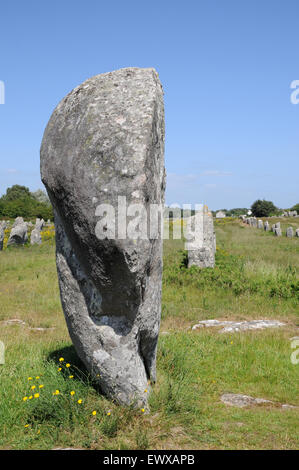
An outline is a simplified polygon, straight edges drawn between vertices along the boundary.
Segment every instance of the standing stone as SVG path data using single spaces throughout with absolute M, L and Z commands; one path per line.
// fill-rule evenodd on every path
M 297 215 L 297 211 L 293 210 L 295 211 L 289 211 L 288 214 L 289 217 L 296 217 Z
M 32 245 L 37 244 L 41 244 L 42 240 L 41 235 L 41 231 L 44 225 L 44 220 L 42 219 L 37 218 L 36 221 L 35 228 L 32 230 L 31 235 L 30 242 Z
M 275 228 L 279 228 L 280 230 L 281 227 L 280 222 L 278 222 L 275 224 Z
M 3 249 L 3 243 L 5 234 L 4 231 L 3 225 L 0 225 L 0 251 L 4 250 Z
M 31 233 L 30 240 L 31 245 L 37 244 L 40 245 L 42 243 L 41 232 L 36 228 L 34 228 Z
M 274 229 L 274 233 L 276 236 L 280 236 L 282 235 L 281 228 L 279 227 L 275 227 Z
M 93 77 L 76 88 L 61 101 L 53 113 L 45 131 L 41 148 L 41 175 L 54 209 L 56 234 L 56 259 L 62 305 L 70 335 L 79 356 L 98 382 L 103 392 L 120 403 L 147 403 L 148 380 L 156 381 L 156 352 L 160 321 L 162 268 L 162 243 L 161 224 L 157 225 L 155 237 L 128 237 L 129 226 L 127 218 L 123 224 L 120 205 L 125 199 L 129 210 L 131 204 L 140 204 L 144 211 L 139 222 L 145 223 L 152 204 L 158 205 L 163 212 L 165 181 L 164 158 L 164 119 L 163 90 L 155 69 L 127 68 Z M 101 222 L 105 206 L 110 213 L 106 223 Z M 102 236 L 101 225 L 108 235 Z
M 269 222 L 267 221 L 265 221 L 264 228 L 265 231 L 270 231 L 270 229 Z
M 188 260 L 188 267 L 194 265 L 203 268 L 210 267 L 214 267 L 215 263 L 216 241 L 216 237 L 214 229 L 212 213 L 208 211 L 207 206 L 204 206 L 202 210 L 197 212 L 194 216 L 190 217 L 188 221 L 188 226 L 186 236 L 187 240 Z
M 263 221 L 262 220 L 258 220 L 257 227 L 257 228 L 262 229 L 263 229 Z
M 16 227 L 18 225 L 23 224 L 25 223 L 23 219 L 23 217 L 16 217 L 16 218 L 12 226 L 12 228 Z
M 22 217 L 17 217 L 12 227 L 7 245 L 9 246 L 14 245 L 22 245 L 26 243 L 28 239 L 27 230 L 27 225 L 24 221 Z
M 286 231 L 286 235 L 288 238 L 292 238 L 294 235 L 293 229 L 292 227 L 288 227 Z
M 299 237 L 299 228 L 297 228 L 295 232 L 295 236 L 298 237 Z
M 226 213 L 222 211 L 218 211 L 216 214 L 216 218 L 224 218 L 226 217 Z
M 44 219 L 42 219 L 36 218 L 36 222 L 35 227 L 36 228 L 41 231 L 43 228 L 45 224 L 45 223 Z

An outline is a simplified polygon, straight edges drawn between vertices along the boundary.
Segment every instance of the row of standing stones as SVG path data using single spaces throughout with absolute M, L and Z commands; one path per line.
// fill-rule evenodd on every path
M 28 228 L 34 227 L 31 232 L 30 238 L 30 242 L 32 245 L 37 244 L 41 244 L 42 241 L 41 236 L 41 231 L 45 225 L 49 226 L 51 223 L 49 219 L 46 224 L 42 219 L 37 218 L 36 221 L 35 226 L 30 222 L 24 222 L 23 217 L 17 217 L 14 222 L 12 226 L 7 244 L 7 246 L 18 245 L 24 245 L 28 240 Z M 5 230 L 9 228 L 11 222 L 7 221 L 0 221 L 0 252 L 3 248 L 3 244 L 5 235 Z
M 266 231 L 271 231 L 277 236 L 282 236 L 282 232 L 280 224 L 280 222 L 278 222 L 274 224 L 270 227 L 270 225 L 268 221 L 263 222 L 262 220 L 259 220 L 254 217 L 250 217 L 248 218 L 244 217 L 243 220 L 245 223 L 251 226 L 259 229 L 263 229 Z M 293 227 L 288 227 L 286 231 L 286 236 L 289 238 L 295 237 L 293 236 L 299 237 L 299 228 L 297 228 L 294 233 L 294 231 Z

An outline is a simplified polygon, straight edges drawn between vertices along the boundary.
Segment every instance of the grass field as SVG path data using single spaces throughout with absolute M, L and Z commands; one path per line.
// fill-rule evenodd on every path
M 224 405 L 220 400 L 221 394 L 227 392 L 240 393 L 299 406 L 299 364 L 292 364 L 290 358 L 292 352 L 290 338 L 298 335 L 299 319 L 299 239 L 278 238 L 269 233 L 243 225 L 239 220 L 220 220 L 215 223 L 217 239 L 216 268 L 212 269 L 185 268 L 184 242 L 169 240 L 164 242 L 163 295 L 161 333 L 158 346 L 157 381 L 150 398 L 150 414 L 118 406 L 97 393 L 90 378 L 78 360 L 68 335 L 60 303 L 55 262 L 55 250 L 53 237 L 45 235 L 43 245 L 4 249 L 0 254 L 0 321 L 11 319 L 23 320 L 27 325 L 0 325 L 0 339 L 5 345 L 5 364 L 0 366 L 0 449 L 49 449 L 65 447 L 92 449 L 297 449 L 299 444 L 299 409 L 283 409 L 274 404 L 240 409 Z M 221 335 L 216 329 L 190 330 L 200 319 L 247 319 L 275 318 L 286 323 L 283 328 Z M 292 225 L 297 228 L 295 219 L 284 219 L 281 228 Z

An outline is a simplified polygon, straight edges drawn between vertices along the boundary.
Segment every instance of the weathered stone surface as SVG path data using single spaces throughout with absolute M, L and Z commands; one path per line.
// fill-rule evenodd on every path
M 263 221 L 262 220 L 258 220 L 257 224 L 257 228 L 262 229 L 263 227 Z
M 41 149 L 41 175 L 55 212 L 57 263 L 61 299 L 70 335 L 79 356 L 94 375 L 104 393 L 121 403 L 130 403 L 136 398 L 137 402 L 147 403 L 148 380 L 156 381 L 156 351 L 160 320 L 162 264 L 162 244 L 161 229 L 159 224 L 156 238 L 139 239 L 121 238 L 121 232 L 115 240 L 107 238 L 101 240 L 96 234 L 96 225 L 99 218 L 94 215 L 99 204 L 108 203 L 116 210 L 116 228 L 119 220 L 117 209 L 119 195 L 126 196 L 127 204 L 142 203 L 148 213 L 150 204 L 164 204 L 165 175 L 164 164 L 164 122 L 163 91 L 155 69 L 128 68 L 96 76 L 88 80 L 76 88 L 61 101 L 53 113 L 45 131 Z
M 188 251 L 188 267 L 194 265 L 203 268 L 210 267 L 214 267 L 215 263 L 216 241 L 216 237 L 214 229 L 213 218 L 211 212 L 209 212 L 207 207 L 205 206 L 202 211 L 198 211 L 195 215 L 191 217 L 188 221 L 189 226 L 186 234 L 188 242 L 186 246 Z
M 26 324 L 23 320 L 17 319 L 7 319 L 9 320 L 5 320 L 1 322 L 1 324 L 6 325 L 18 325 L 25 326 Z
M 273 402 L 269 400 L 261 398 L 254 398 L 250 396 L 239 394 L 230 393 L 226 393 L 221 396 L 221 401 L 225 404 L 230 406 L 234 406 L 242 408 L 248 406 L 264 404 L 272 404 Z
M 289 217 L 296 217 L 297 215 L 297 211 L 295 210 L 293 211 L 289 211 L 288 214 Z
M 231 332 L 230 333 L 249 330 L 253 330 L 269 328 L 274 328 L 286 325 L 284 323 L 277 320 L 262 320 L 240 321 L 241 322 L 233 321 L 221 321 L 214 319 L 210 320 L 205 320 L 201 321 L 197 324 L 192 327 L 192 330 L 195 330 L 199 328 L 212 327 L 218 327 L 222 326 L 225 327 L 220 330 L 221 333 Z
M 283 404 L 275 402 L 274 401 L 262 398 L 256 398 L 249 396 L 241 394 L 230 393 L 226 393 L 221 395 L 220 399 L 224 404 L 241 408 L 249 406 L 265 405 L 270 404 L 268 405 L 273 405 L 281 407 L 283 409 L 295 409 L 299 407 L 293 405 L 287 404 Z
M 31 233 L 30 237 L 30 241 L 31 245 L 37 244 L 41 244 L 42 241 L 41 234 L 40 230 L 36 229 L 38 228 L 34 228 Z
M 0 321 L 1 325 L 8 326 L 12 326 L 17 325 L 25 327 L 26 327 L 26 325 L 29 330 L 38 332 L 45 331 L 53 330 L 56 328 L 52 327 L 28 327 L 24 321 L 19 319 L 7 319 L 9 320 Z
M 279 227 L 275 227 L 274 230 L 274 234 L 277 236 L 282 236 L 281 228 Z
M 299 228 L 297 228 L 295 232 L 295 236 L 298 237 L 299 237 Z
M 292 227 L 288 227 L 286 231 L 286 237 L 291 238 L 294 236 L 293 228 Z
M 12 245 L 21 245 L 26 243 L 28 239 L 27 230 L 27 225 L 24 221 L 22 217 L 17 217 L 12 227 L 7 245 L 9 246 Z
M 18 225 L 23 224 L 25 223 L 23 219 L 23 217 L 16 217 L 16 218 L 12 226 L 12 228 L 16 227 Z
M 267 221 L 265 221 L 264 228 L 265 231 L 270 231 L 270 229 L 269 222 Z
M 257 228 L 257 219 L 254 217 L 250 217 L 249 220 L 249 225 L 255 228 Z
M 45 224 L 44 220 L 42 219 L 37 218 L 36 221 L 35 227 L 32 231 L 31 233 L 30 242 L 32 245 L 35 244 L 41 244 L 42 240 L 41 235 L 41 231 Z
M 40 219 L 38 218 L 36 219 L 35 228 L 41 231 L 45 225 L 45 223 L 44 219 Z

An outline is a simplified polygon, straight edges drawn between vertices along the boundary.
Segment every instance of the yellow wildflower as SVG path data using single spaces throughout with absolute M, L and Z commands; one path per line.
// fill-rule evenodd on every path
M 29 424 L 27 424 L 24 426 L 25 428 L 29 427 Z
M 75 393 L 75 391 L 71 391 L 70 394 L 72 397 Z
M 92 415 L 94 416 L 98 413 L 95 411 L 96 410 L 92 411 Z
M 58 371 L 61 371 L 63 369 L 60 367 L 59 366 Z
M 34 385 L 30 388 L 33 390 L 37 387 Z
M 28 380 L 32 380 L 32 377 L 28 377 Z
M 141 412 L 144 413 L 145 411 L 144 407 L 143 409 L 142 407 Z
M 37 381 L 40 377 L 41 376 L 36 376 Z
M 36 398 L 38 398 L 40 396 L 39 393 L 35 393 L 34 396 Z
M 69 368 L 70 366 L 69 362 L 68 364 L 67 362 L 66 367 Z
M 72 375 L 70 375 L 69 378 L 71 379 L 75 376 Z
M 34 397 L 32 395 L 27 398 L 30 400 Z
M 23 401 L 25 401 L 29 398 L 26 396 L 24 398 L 23 396 Z
M 111 412 L 107 412 L 107 416 L 110 416 L 111 414 Z
M 40 385 L 39 386 L 40 389 L 44 387 L 44 385 L 42 384 Z
M 64 360 L 64 358 L 62 357 L 58 359 L 60 360 L 58 361 L 63 362 Z
M 81 404 L 82 403 L 82 399 L 79 399 L 78 402 L 78 404 Z

